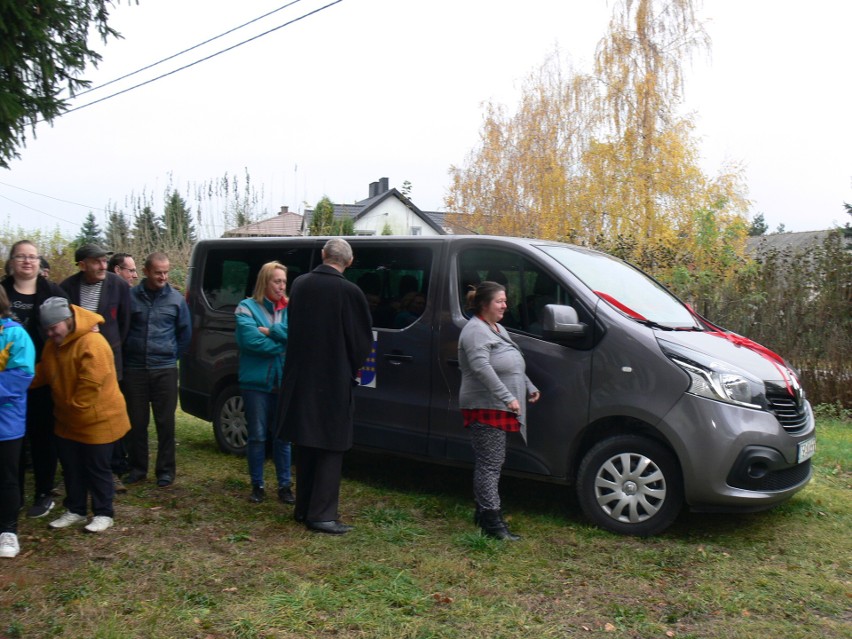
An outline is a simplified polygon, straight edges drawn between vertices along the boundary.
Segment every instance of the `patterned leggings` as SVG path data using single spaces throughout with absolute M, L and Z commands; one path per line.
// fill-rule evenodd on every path
M 473 490 L 476 503 L 484 510 L 500 509 L 501 505 L 498 489 L 500 476 L 506 453 L 506 432 L 496 428 L 478 423 L 474 423 L 470 427 L 475 461 L 473 481 Z

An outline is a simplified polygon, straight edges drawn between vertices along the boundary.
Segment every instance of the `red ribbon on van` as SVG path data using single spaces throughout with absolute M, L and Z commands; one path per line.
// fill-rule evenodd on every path
M 799 384 L 794 372 L 788 367 L 784 359 L 775 352 L 748 338 L 735 333 L 729 332 L 713 324 L 695 312 L 689 304 L 685 304 L 691 313 L 702 323 L 711 329 L 707 334 L 726 339 L 737 346 L 744 347 L 757 353 L 772 363 L 781 375 L 789 395 L 795 398 L 794 383 Z

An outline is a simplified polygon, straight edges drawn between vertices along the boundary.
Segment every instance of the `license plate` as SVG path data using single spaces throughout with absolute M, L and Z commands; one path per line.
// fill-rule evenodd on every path
M 816 438 L 812 438 L 798 443 L 798 447 L 797 462 L 800 463 L 809 459 L 814 455 L 816 447 Z

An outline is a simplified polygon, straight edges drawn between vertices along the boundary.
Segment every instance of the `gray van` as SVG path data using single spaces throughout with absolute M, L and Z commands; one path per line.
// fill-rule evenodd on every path
M 351 237 L 355 261 L 344 275 L 364 289 L 373 313 L 375 348 L 361 372 L 361 386 L 356 389 L 355 442 L 358 447 L 454 465 L 472 465 L 470 445 L 457 404 L 460 375 L 457 358 L 457 335 L 468 320 L 462 299 L 469 286 L 488 279 L 505 284 L 510 305 L 503 322 L 525 353 L 528 375 L 542 391 L 542 401 L 530 406 L 528 446 L 511 437 L 504 470 L 508 474 L 574 486 L 584 513 L 599 526 L 618 533 L 652 536 L 669 526 L 685 504 L 697 511 L 758 511 L 782 502 L 804 487 L 811 477 L 811 458 L 815 450 L 815 419 L 794 372 L 781 358 L 746 339 L 719 329 L 700 317 L 650 277 L 625 262 L 594 250 L 549 241 L 487 236 Z M 246 431 L 237 379 L 238 356 L 234 335 L 234 308 L 252 292 L 260 265 L 275 259 L 287 265 L 290 282 L 319 264 L 324 237 L 204 240 L 195 245 L 186 293 L 194 328 L 191 350 L 180 362 L 180 398 L 183 411 L 211 422 L 220 449 L 239 454 L 246 446 Z

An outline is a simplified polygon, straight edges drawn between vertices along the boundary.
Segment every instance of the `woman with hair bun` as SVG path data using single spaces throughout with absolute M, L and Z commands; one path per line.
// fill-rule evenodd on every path
M 459 402 L 465 424 L 470 430 L 475 461 L 473 484 L 476 509 L 474 520 L 487 536 L 508 540 L 519 540 L 518 536 L 511 533 L 503 517 L 498 487 L 503 464 L 505 460 L 507 433 L 519 432 L 526 443 L 526 402 L 535 403 L 541 394 L 525 374 L 525 363 L 522 351 L 500 324 L 507 307 L 506 288 L 494 281 L 483 281 L 467 294 L 468 308 L 475 313 L 461 331 L 458 347 L 459 363 L 462 375 Z

